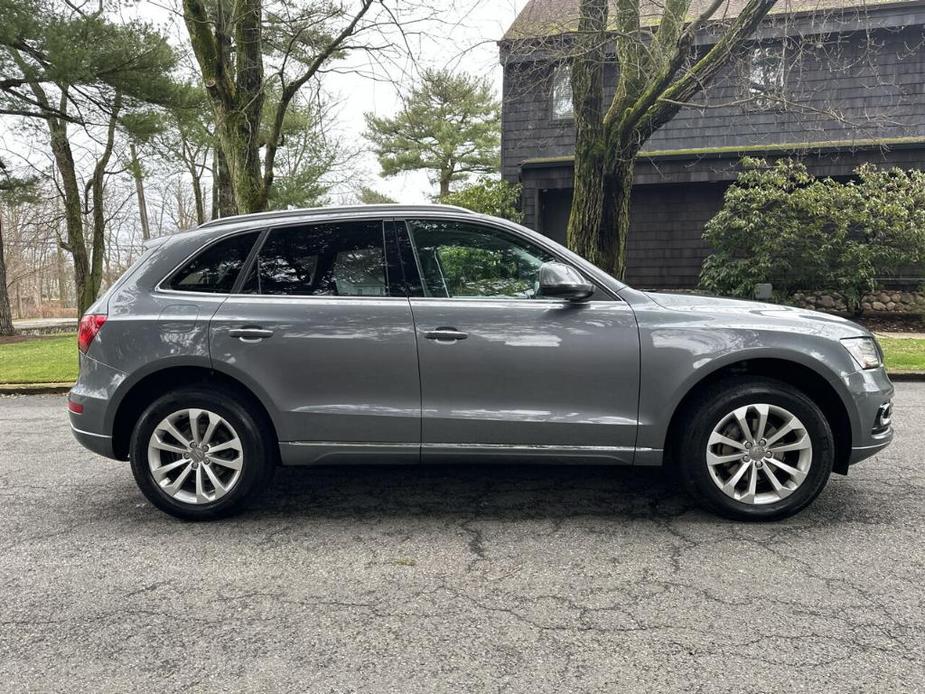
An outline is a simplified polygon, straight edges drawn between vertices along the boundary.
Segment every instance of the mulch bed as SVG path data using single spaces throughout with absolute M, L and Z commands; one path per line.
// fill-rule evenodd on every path
M 871 331 L 890 332 L 925 333 L 925 318 L 921 315 L 873 315 L 871 316 L 851 317 L 852 320 L 863 325 Z

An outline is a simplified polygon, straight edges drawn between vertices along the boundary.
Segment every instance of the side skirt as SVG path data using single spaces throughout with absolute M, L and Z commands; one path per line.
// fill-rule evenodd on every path
M 370 465 L 374 464 L 459 463 L 490 463 L 494 462 L 540 464 L 629 465 L 656 466 L 662 463 L 662 449 L 635 449 L 622 447 L 488 444 L 402 443 L 356 443 L 295 441 L 280 443 L 282 465 L 290 466 L 341 464 Z

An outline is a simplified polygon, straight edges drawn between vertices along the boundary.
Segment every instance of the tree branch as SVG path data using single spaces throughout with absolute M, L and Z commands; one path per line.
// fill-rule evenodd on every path
M 337 36 L 332 39 L 328 44 L 314 59 L 302 75 L 294 81 L 284 86 L 276 110 L 268 141 L 264 165 L 264 188 L 267 192 L 272 185 L 274 176 L 274 166 L 282 129 L 288 107 L 298 90 L 316 74 L 322 66 L 340 47 L 344 42 L 354 34 L 359 23 L 373 5 L 374 0 L 363 0 L 359 10 Z
M 735 57 L 748 38 L 775 5 L 777 0 L 749 0 L 745 6 L 719 40 L 694 66 L 661 93 L 657 100 L 640 120 L 636 128 L 639 137 L 644 139 L 673 117 L 681 108 L 677 103 L 687 101 L 701 90 L 704 84 L 710 80 Z

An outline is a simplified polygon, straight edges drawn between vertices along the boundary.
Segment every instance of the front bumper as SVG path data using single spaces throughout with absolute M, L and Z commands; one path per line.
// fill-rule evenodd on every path
M 852 426 L 853 433 L 851 451 L 847 458 L 845 467 L 862 461 L 877 454 L 892 442 L 894 435 L 892 424 L 892 400 L 894 393 L 894 388 L 887 375 L 885 369 L 881 368 L 859 371 L 848 376 L 846 380 L 853 401 Z

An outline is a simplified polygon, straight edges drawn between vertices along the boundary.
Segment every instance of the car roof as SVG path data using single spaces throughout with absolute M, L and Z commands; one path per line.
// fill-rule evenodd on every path
M 323 217 L 334 216 L 338 217 L 347 216 L 390 215 L 440 212 L 459 213 L 476 216 L 472 211 L 458 206 L 432 204 L 426 205 L 379 204 L 330 207 L 308 208 L 272 211 L 230 216 L 209 221 L 199 225 L 196 229 L 206 229 L 265 221 L 272 222 L 285 222 L 307 220 Z

